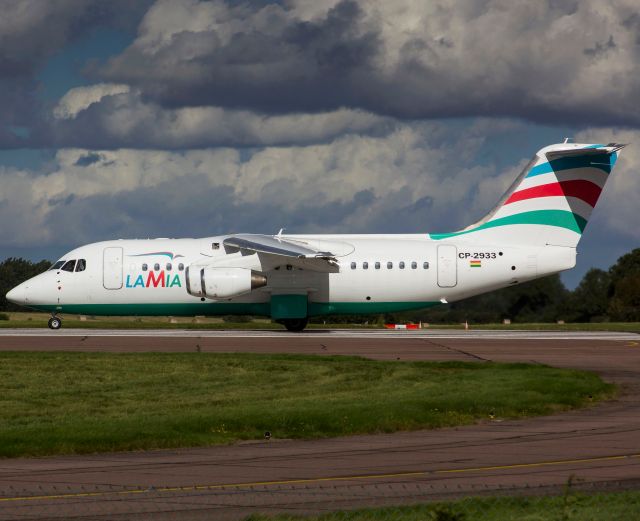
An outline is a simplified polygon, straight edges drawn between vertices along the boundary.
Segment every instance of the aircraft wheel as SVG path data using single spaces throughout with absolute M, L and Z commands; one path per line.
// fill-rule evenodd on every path
M 281 320 L 287 330 L 291 332 L 300 332 L 304 330 L 308 323 L 308 319 L 306 318 L 300 319 L 289 319 Z
M 56 317 L 51 317 L 48 322 L 48 327 L 53 330 L 57 330 L 61 328 L 62 326 L 62 322 L 60 318 Z

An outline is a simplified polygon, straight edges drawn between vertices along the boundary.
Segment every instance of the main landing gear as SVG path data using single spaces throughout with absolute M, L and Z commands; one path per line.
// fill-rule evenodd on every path
M 300 332 L 304 330 L 308 323 L 308 318 L 301 318 L 297 319 L 284 319 L 280 321 L 285 327 L 288 331 L 293 332 Z
M 61 328 L 62 326 L 62 320 L 58 317 L 54 315 L 48 320 L 48 327 L 53 330 L 57 330 Z

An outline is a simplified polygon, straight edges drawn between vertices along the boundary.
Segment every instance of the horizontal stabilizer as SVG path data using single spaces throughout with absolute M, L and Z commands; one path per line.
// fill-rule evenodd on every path
M 545 154 L 549 161 L 565 157 L 590 156 L 606 154 L 610 154 L 618 151 L 628 145 L 626 144 L 621 144 L 611 143 L 607 145 L 595 145 L 589 148 L 557 150 L 550 150 Z

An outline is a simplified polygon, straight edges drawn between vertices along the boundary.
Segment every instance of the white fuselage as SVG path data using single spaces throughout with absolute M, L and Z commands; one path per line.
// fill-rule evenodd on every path
M 33 308 L 57 312 L 115 315 L 189 315 L 248 314 L 287 318 L 287 310 L 274 311 L 272 303 L 284 296 L 304 296 L 307 316 L 346 313 L 380 313 L 422 308 L 444 302 L 450 302 L 571 268 L 575 265 L 575 248 L 548 246 L 538 247 L 474 244 L 464 237 L 443 241 L 434 241 L 423 235 L 306 235 L 285 237 L 290 240 L 303 240 L 308 244 L 331 245 L 338 263 L 333 273 L 317 271 L 311 266 L 282 257 L 228 251 L 221 245 L 226 236 L 191 239 L 118 240 L 90 244 L 69 252 L 61 260 L 85 260 L 83 271 L 66 271 L 58 267 L 35 277 L 15 288 L 7 295 L 10 300 Z M 187 269 L 199 266 L 254 270 L 266 276 L 266 285 L 233 298 L 212 298 L 187 292 Z M 294 317 L 301 311 L 292 311 Z

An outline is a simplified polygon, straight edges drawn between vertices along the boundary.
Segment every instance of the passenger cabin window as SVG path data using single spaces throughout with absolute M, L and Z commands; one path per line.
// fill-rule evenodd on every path
M 423 269 L 429 269 L 429 262 L 425 261 L 423 264 Z
M 362 266 L 364 270 L 367 270 L 369 266 L 368 264 L 369 263 L 365 261 L 364 263 L 363 261 L 363 266 Z
M 399 262 L 399 269 L 405 269 L 405 263 L 406 262 L 403 261 Z
M 148 269 L 148 265 L 145 263 L 143 263 L 142 266 L 142 271 L 147 271 Z
M 167 263 L 166 265 L 166 269 L 167 271 L 171 271 L 172 269 L 172 265 L 171 263 Z
M 356 269 L 356 262 L 351 262 L 351 269 L 354 270 Z
M 184 269 L 184 265 L 183 263 L 179 263 L 178 268 L 179 271 L 183 271 Z
M 52 270 L 56 270 L 60 268 L 64 265 L 65 261 L 63 260 L 59 261 L 58 261 L 49 269 Z
M 160 269 L 160 265 L 159 263 L 155 263 L 154 265 L 154 269 L 155 271 L 159 271 Z
M 411 268 L 413 269 L 417 269 L 417 261 L 416 263 L 415 261 L 411 263 Z
M 375 269 L 380 269 L 380 262 L 375 262 Z
M 84 259 L 78 259 L 75 270 L 76 272 L 80 272 L 85 271 L 86 267 L 86 260 Z
M 215 250 L 219 250 L 220 246 L 220 244 L 219 242 L 216 242 L 212 243 L 212 249 Z
M 77 260 L 69 260 L 63 265 L 61 269 L 64 271 L 71 272 L 73 272 L 75 267 L 76 261 Z
M 387 269 L 392 269 L 393 267 L 393 263 L 391 262 L 387 262 Z

